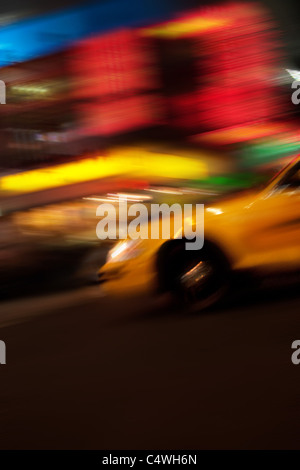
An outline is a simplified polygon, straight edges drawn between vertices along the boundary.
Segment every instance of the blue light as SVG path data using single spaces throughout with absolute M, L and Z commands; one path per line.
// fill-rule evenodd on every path
M 174 11 L 174 3 L 170 0 L 142 0 L 138 1 L 122 0 L 111 0 L 104 3 L 94 3 L 34 18 L 28 19 L 0 29 L 0 66 L 8 65 L 12 63 L 25 61 L 62 50 L 67 47 L 73 42 L 95 34 L 123 27 L 139 26 L 167 19 Z

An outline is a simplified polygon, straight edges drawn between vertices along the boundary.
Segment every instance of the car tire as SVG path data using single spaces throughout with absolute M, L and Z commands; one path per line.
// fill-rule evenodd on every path
M 183 243 L 175 243 L 165 259 L 165 268 L 164 272 L 165 284 L 172 294 L 177 306 L 186 312 L 193 313 L 199 312 L 217 303 L 222 299 L 228 291 L 231 283 L 231 275 L 228 261 L 219 249 L 211 244 L 207 244 L 201 251 L 186 251 Z

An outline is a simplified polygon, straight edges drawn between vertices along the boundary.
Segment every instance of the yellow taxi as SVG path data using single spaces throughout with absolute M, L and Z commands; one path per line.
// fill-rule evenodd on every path
M 251 272 L 265 276 L 280 272 L 298 270 L 300 266 L 300 157 L 298 156 L 284 168 L 262 189 L 225 197 L 204 206 L 204 244 L 201 250 L 185 250 L 184 238 L 177 238 L 174 233 L 169 240 L 161 239 L 128 239 L 118 242 L 109 253 L 105 264 L 99 271 L 98 275 L 105 291 L 112 294 L 150 292 L 170 292 L 183 301 L 200 309 L 214 303 L 224 294 L 233 278 L 232 273 Z M 195 220 L 191 220 L 191 224 L 195 225 Z

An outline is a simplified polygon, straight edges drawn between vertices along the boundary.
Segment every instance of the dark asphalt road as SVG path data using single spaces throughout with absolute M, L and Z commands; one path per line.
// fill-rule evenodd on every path
M 215 449 L 300 448 L 300 367 L 291 363 L 291 343 L 300 337 L 300 297 L 294 289 L 266 293 L 246 296 L 228 305 L 210 312 L 190 316 L 179 313 L 153 300 L 138 299 L 112 300 L 103 297 L 98 285 L 74 291 L 46 294 L 40 297 L 10 300 L 2 303 L 0 311 L 0 338 L 7 343 L 7 364 L 0 366 L 1 385 L 0 390 L 0 449 L 58 449 Z

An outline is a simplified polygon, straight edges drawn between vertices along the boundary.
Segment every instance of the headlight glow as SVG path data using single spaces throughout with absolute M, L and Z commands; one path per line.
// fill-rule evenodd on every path
M 133 240 L 129 239 L 120 242 L 115 245 L 108 253 L 107 262 L 118 262 L 133 258 L 139 255 L 141 251 L 140 246 L 140 240 Z

